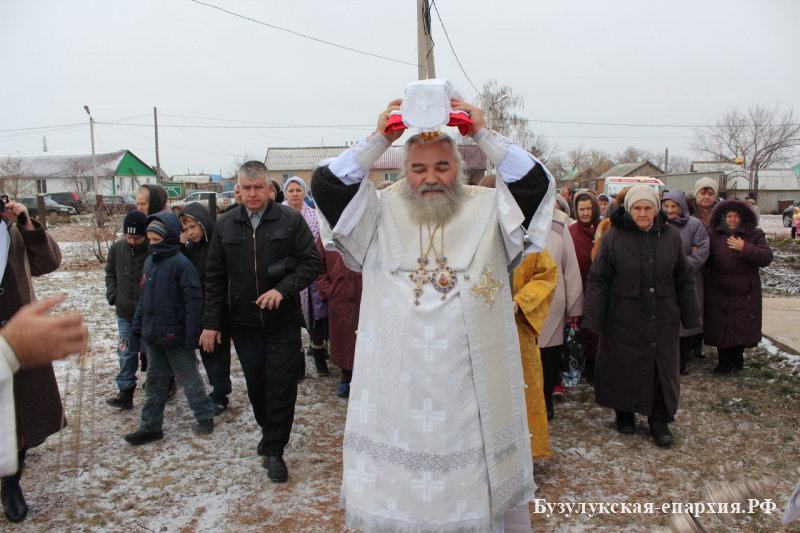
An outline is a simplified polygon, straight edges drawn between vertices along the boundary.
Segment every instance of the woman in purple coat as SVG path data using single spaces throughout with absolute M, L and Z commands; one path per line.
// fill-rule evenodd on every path
M 703 269 L 709 254 L 709 238 L 706 230 L 699 219 L 690 216 L 684 192 L 676 190 L 665 193 L 662 198 L 662 209 L 669 219 L 667 223 L 679 231 L 683 245 L 684 251 L 692 268 L 699 309 L 703 310 Z M 703 336 L 703 326 L 687 329 L 681 323 L 680 332 L 680 375 L 688 375 L 688 368 L 687 363 L 692 351 L 702 346 Z
M 710 253 L 707 264 L 708 270 L 705 293 L 704 335 L 706 343 L 718 347 L 719 363 L 714 370 L 714 374 L 725 374 L 743 369 L 743 349 L 757 346 L 762 337 L 762 300 L 759 268 L 768 266 L 772 262 L 773 255 L 762 230 L 757 228 L 756 216 L 752 209 L 740 200 L 729 200 L 720 203 L 714 208 L 709 219 Z

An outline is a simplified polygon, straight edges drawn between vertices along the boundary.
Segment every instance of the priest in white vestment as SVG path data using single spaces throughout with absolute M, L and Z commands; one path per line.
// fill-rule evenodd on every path
M 416 134 L 404 146 L 398 183 L 377 193 L 367 176 L 371 166 L 403 132 L 385 130 L 391 113 L 399 111 L 402 100 L 395 100 L 380 117 L 377 132 L 316 169 L 311 184 L 321 224 L 321 238 L 327 249 L 341 252 L 348 267 L 363 273 L 363 290 L 352 383 L 343 443 L 343 477 L 341 497 L 348 527 L 366 532 L 531 531 L 528 504 L 535 492 L 520 353 L 508 274 L 526 254 L 543 250 L 546 245 L 554 202 L 554 180 L 538 160 L 487 127 L 480 109 L 455 99 L 449 103 L 454 111 L 467 113 L 472 122 L 468 133 L 499 170 L 496 190 L 466 185 L 463 161 L 454 140 L 443 134 L 429 140 Z

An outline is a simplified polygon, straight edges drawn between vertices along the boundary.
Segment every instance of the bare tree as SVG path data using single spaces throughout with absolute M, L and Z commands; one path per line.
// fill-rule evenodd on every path
M 797 156 L 800 145 L 800 118 L 793 109 L 783 110 L 778 106 L 772 107 L 762 104 L 756 104 L 743 111 L 736 107 L 724 111 L 715 122 L 695 130 L 695 137 L 691 144 L 694 151 L 721 160 L 733 162 L 737 158 L 740 146 L 744 157 L 744 167 L 749 173 L 754 200 L 758 200 L 759 187 L 758 176 L 759 170 L 775 164 L 786 163 Z
M 82 193 L 88 197 L 93 191 L 93 174 L 91 162 L 85 159 L 74 158 L 69 160 L 68 159 L 65 179 L 65 183 L 71 191 Z
M 488 127 L 508 138 L 527 151 L 531 153 L 548 166 L 548 161 L 555 157 L 559 152 L 558 144 L 553 142 L 546 135 L 536 134 L 530 130 L 528 120 L 516 112 L 524 108 L 524 98 L 520 95 L 514 93 L 510 86 L 500 86 L 496 80 L 491 80 L 484 84 L 482 91 L 472 103 L 477 106 L 483 111 Z
M 228 176 L 233 177 L 237 176 L 240 168 L 245 162 L 255 160 L 262 160 L 259 157 L 249 150 L 246 150 L 241 153 L 234 156 L 233 160 L 226 170 L 227 170 Z
M 637 163 L 649 160 L 655 163 L 654 158 L 655 160 L 654 154 L 644 149 L 642 149 L 632 146 L 628 146 L 622 151 L 617 153 L 613 158 L 615 164 L 622 164 Z M 662 153 L 660 158 L 662 163 L 664 158 Z
M 8 156 L 4 160 L 0 161 L 0 190 L 3 194 L 7 194 L 11 199 L 16 199 L 33 193 L 34 189 L 34 181 L 31 175 L 24 169 L 24 165 L 21 158 Z

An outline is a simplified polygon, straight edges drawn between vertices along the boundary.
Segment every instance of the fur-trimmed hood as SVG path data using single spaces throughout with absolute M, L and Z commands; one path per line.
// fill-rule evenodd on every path
M 727 213 L 732 210 L 738 213 L 742 222 L 735 233 L 748 233 L 754 230 L 757 226 L 757 219 L 754 211 L 743 201 L 733 199 L 723 201 L 719 203 L 714 207 L 709 219 L 709 230 L 717 232 L 729 232 L 719 224 L 724 224 L 724 218 Z

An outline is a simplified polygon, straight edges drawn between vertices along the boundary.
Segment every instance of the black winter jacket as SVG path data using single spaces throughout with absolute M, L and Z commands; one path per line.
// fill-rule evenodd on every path
M 181 212 L 181 216 L 187 216 L 195 220 L 203 229 L 206 236 L 197 243 L 189 241 L 182 249 L 183 253 L 189 258 L 196 269 L 204 287 L 205 285 L 205 274 L 207 257 L 215 224 L 208 210 L 196 201 L 185 206 Z
M 267 333 L 302 326 L 302 316 L 298 299 L 299 293 L 313 282 L 321 271 L 322 264 L 310 228 L 298 211 L 270 200 L 256 230 L 252 228 L 246 207 L 242 205 L 217 220 L 206 264 L 205 309 L 202 326 L 208 330 L 220 331 L 224 324 L 226 307 L 230 312 L 231 326 L 266 328 Z M 278 309 L 262 309 L 254 303 L 258 297 L 273 288 L 283 295 L 283 299 Z
M 149 254 L 147 239 L 139 246 L 131 246 L 124 238 L 114 243 L 109 249 L 105 271 L 106 295 L 109 305 L 116 305 L 116 313 L 119 318 L 129 321 L 133 319 L 140 296 L 142 273 L 145 261 Z
M 198 348 L 203 310 L 203 296 L 201 283 L 196 270 L 189 259 L 179 252 L 180 221 L 173 213 L 159 213 L 148 218 L 148 225 L 153 218 L 159 218 L 167 227 L 167 235 L 163 242 L 149 246 L 151 254 L 145 262 L 142 280 L 141 295 L 132 324 L 134 334 L 143 338 L 147 343 L 155 345 L 182 345 L 189 349 Z

